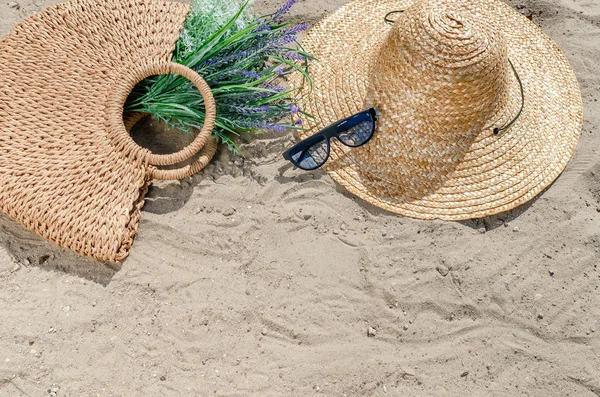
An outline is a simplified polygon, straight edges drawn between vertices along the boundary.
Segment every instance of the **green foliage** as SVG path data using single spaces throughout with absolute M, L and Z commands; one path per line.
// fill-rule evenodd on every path
M 309 78 L 308 65 L 312 57 L 300 49 L 296 41 L 297 34 L 305 29 L 307 25 L 295 25 L 282 19 L 296 0 L 288 0 L 281 9 L 271 15 L 259 17 L 248 13 L 249 2 L 241 3 L 237 0 L 193 0 L 191 9 L 172 59 L 197 71 L 207 82 L 211 88 L 217 104 L 217 118 L 213 136 L 225 143 L 232 149 L 239 152 L 232 139 L 235 135 L 250 131 L 284 131 L 288 129 L 301 129 L 301 121 L 298 116 L 293 124 L 291 116 L 304 114 L 295 104 L 294 92 L 279 85 L 285 75 L 297 71 Z M 202 127 L 205 115 L 203 98 L 193 84 L 183 77 L 175 75 L 164 75 L 147 78 L 135 87 L 125 107 L 125 111 L 148 113 L 171 126 L 186 132 Z

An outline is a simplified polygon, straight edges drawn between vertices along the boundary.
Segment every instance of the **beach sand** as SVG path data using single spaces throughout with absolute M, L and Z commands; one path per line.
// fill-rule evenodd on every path
M 465 222 L 425 222 L 388 214 L 349 195 L 322 172 L 306 173 L 292 170 L 281 158 L 281 152 L 295 140 L 291 134 L 242 140 L 246 161 L 223 150 L 205 172 L 183 181 L 157 184 L 151 188 L 131 255 L 119 268 L 63 251 L 1 215 L 0 221 L 0 396 L 312 396 L 600 396 L 600 180 L 600 2 L 596 0 L 521 0 L 509 2 L 543 28 L 563 49 L 581 83 L 586 118 L 578 150 L 562 176 L 538 199 L 505 215 Z M 56 0 L 16 0 L 18 5 L 0 2 L 0 36 L 18 22 Z M 312 23 L 343 4 L 345 0 L 301 0 L 294 11 L 298 18 Z M 259 0 L 256 7 L 262 11 L 278 8 L 277 0 Z

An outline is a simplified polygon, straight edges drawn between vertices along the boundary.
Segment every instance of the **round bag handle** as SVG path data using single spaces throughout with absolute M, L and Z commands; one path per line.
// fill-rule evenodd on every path
M 153 166 L 149 166 L 149 178 L 155 180 L 177 180 L 186 178 L 195 174 L 206 167 L 215 155 L 218 147 L 218 143 L 216 139 L 210 137 L 206 145 L 205 145 L 200 153 L 199 158 L 189 165 L 181 168 L 169 170 L 163 170 Z M 134 126 L 146 117 L 149 117 L 149 114 L 139 113 L 133 113 L 126 116 L 124 124 L 126 130 L 129 134 Z
M 165 166 L 178 164 L 189 159 L 199 152 L 207 143 L 211 139 L 210 143 L 203 152 L 199 159 L 189 166 L 176 170 L 159 170 L 152 166 L 152 176 L 156 179 L 180 179 L 186 177 L 193 170 L 199 171 L 202 164 L 206 165 L 216 150 L 216 143 L 210 136 L 215 124 L 216 116 L 216 105 L 211 89 L 202 77 L 193 70 L 183 65 L 172 62 L 159 62 L 139 66 L 137 69 L 131 70 L 116 83 L 111 92 L 107 106 L 107 130 L 110 138 L 115 147 L 127 156 L 136 158 L 154 166 Z M 162 74 L 178 74 L 190 80 L 199 90 L 204 100 L 206 117 L 202 129 L 191 144 L 180 151 L 170 154 L 156 154 L 138 145 L 131 136 L 123 121 L 123 108 L 128 96 L 137 83 L 148 77 Z

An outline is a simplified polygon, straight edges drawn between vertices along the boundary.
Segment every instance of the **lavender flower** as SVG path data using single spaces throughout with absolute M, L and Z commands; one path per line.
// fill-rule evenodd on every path
M 301 109 L 294 104 L 291 104 L 290 107 L 291 114 L 294 115 L 298 114 L 298 113 L 300 110 Z
M 259 80 L 261 79 L 261 75 L 255 71 L 238 70 L 236 71 L 227 72 L 229 76 L 241 76 L 246 77 L 252 79 Z
M 297 39 L 296 34 L 283 33 L 285 34 L 280 33 L 270 36 L 266 36 L 254 38 L 256 43 L 255 48 L 253 52 L 256 56 L 268 56 L 269 54 L 273 54 L 278 53 L 288 45 L 296 41 Z
M 289 51 L 282 55 L 283 58 L 287 60 L 304 62 L 307 61 L 307 58 L 297 53 Z
M 271 106 L 266 105 L 260 106 L 242 106 L 236 105 L 238 106 L 229 106 L 230 108 L 239 113 L 244 115 L 248 115 L 267 112 L 271 110 Z
M 266 122 L 262 122 L 259 127 L 258 129 L 267 131 L 284 132 L 286 131 L 286 127 L 277 124 Z
M 262 88 L 279 93 L 281 93 L 285 91 L 285 87 L 281 86 L 278 86 L 270 84 L 264 84 L 263 83 Z
M 298 119 L 295 123 L 296 126 L 302 126 L 303 124 L 302 120 L 300 119 Z
M 247 94 L 243 96 L 245 102 L 249 102 L 266 98 L 270 97 L 274 95 L 274 93 L 281 93 L 285 91 L 285 87 L 275 86 L 266 86 L 265 89 L 270 91 L 251 91 Z
M 271 31 L 271 27 L 267 24 L 266 23 L 261 25 L 260 26 L 251 32 L 252 33 L 263 33 L 265 34 L 270 32 Z
M 295 34 L 290 34 L 288 35 L 282 36 L 279 40 L 274 43 L 273 45 L 277 47 L 282 47 L 288 44 L 295 42 L 297 38 Z
M 287 128 L 286 127 L 272 122 L 259 120 L 251 121 L 251 122 L 244 120 L 240 120 L 237 124 L 242 128 L 252 130 L 274 131 L 277 132 L 285 132 Z
M 296 0 L 288 0 L 276 13 L 272 15 L 272 20 L 275 21 L 280 21 L 290 10 L 293 6 L 295 4 Z
M 305 23 L 294 26 L 293 28 L 287 29 L 284 32 L 287 34 L 296 34 L 308 29 L 308 24 Z
M 237 51 L 223 56 L 212 58 L 204 62 L 202 66 L 199 69 L 201 70 L 202 67 L 213 67 L 217 66 L 224 65 L 243 59 L 247 58 L 254 54 L 254 51 L 250 50 L 245 50 L 243 51 Z

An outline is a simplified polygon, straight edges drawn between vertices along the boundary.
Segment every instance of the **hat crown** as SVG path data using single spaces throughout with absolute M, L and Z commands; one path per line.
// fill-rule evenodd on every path
M 436 189 L 456 167 L 477 137 L 506 111 L 511 74 L 505 43 L 502 34 L 478 18 L 477 13 L 466 0 L 420 0 L 402 13 L 381 45 L 378 58 L 374 62 L 367 94 L 367 105 L 377 107 L 382 113 L 375 142 L 368 150 L 377 150 L 380 155 L 371 157 L 374 163 L 365 165 L 386 180 L 396 181 L 407 189 L 422 192 Z M 392 152 L 393 156 L 381 155 L 386 152 Z
M 481 23 L 460 6 L 449 10 L 450 4 L 442 3 L 442 7 L 436 4 L 440 2 L 428 1 L 436 5 L 427 7 L 426 0 L 407 12 L 406 18 L 410 18 L 408 26 L 402 23 L 396 25 L 391 34 L 404 42 L 414 54 L 418 54 L 433 65 L 446 68 L 472 67 L 494 59 L 501 40 L 498 33 L 493 31 L 490 26 Z

